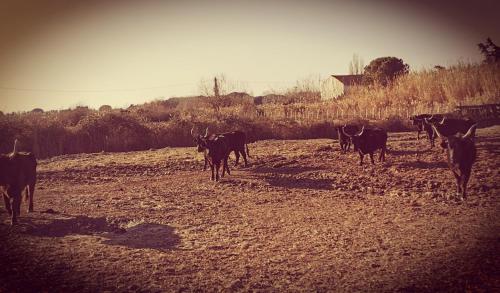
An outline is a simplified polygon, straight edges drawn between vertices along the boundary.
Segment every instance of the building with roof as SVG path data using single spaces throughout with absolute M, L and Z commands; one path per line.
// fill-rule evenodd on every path
M 362 84 L 363 75 L 332 75 L 321 82 L 321 100 L 327 100 L 337 98 L 347 93 L 351 87 Z

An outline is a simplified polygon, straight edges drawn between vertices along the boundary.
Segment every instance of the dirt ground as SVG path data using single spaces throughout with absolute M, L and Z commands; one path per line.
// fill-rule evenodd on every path
M 356 153 L 341 154 L 337 141 L 325 139 L 292 141 L 260 141 L 249 145 L 251 155 L 249 168 L 237 167 L 218 183 L 210 182 L 210 171 L 202 172 L 203 158 L 194 148 L 169 148 L 140 152 L 69 155 L 39 161 L 39 180 L 35 196 L 35 212 L 28 215 L 24 201 L 19 225 L 11 228 L 5 209 L 0 210 L 0 292 L 75 292 L 249 291 L 403 291 L 456 291 L 491 292 L 500 289 L 500 206 L 499 202 L 500 126 L 478 130 L 478 156 L 469 185 L 469 197 L 462 203 L 445 197 L 455 194 L 454 179 L 445 162 L 445 155 L 438 146 L 431 150 L 426 139 L 415 141 L 416 133 L 390 133 L 387 162 L 371 165 L 367 156 L 363 167 L 358 165 L 359 159 Z

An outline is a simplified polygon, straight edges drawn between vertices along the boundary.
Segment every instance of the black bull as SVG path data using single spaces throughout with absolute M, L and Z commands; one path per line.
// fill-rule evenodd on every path
M 239 164 L 240 153 L 244 160 L 245 168 L 248 164 L 247 158 L 247 154 L 249 158 L 250 156 L 246 140 L 247 140 L 246 135 L 243 131 L 238 130 L 219 134 L 214 134 L 208 135 L 208 127 L 205 133 L 202 137 L 200 134 L 197 138 L 193 133 L 193 128 L 190 133 L 194 136 L 197 146 L 198 152 L 205 152 L 205 157 L 207 149 L 200 144 L 200 138 L 204 139 L 208 139 L 212 140 L 219 136 L 223 136 L 229 152 L 228 155 L 232 152 L 234 152 L 236 157 L 235 166 Z M 207 160 L 205 159 L 205 164 L 203 170 L 206 170 Z
M 342 151 L 345 152 L 349 151 L 351 144 L 351 139 L 349 135 L 353 135 L 357 133 L 359 131 L 359 127 L 356 125 L 345 125 L 342 127 L 340 126 L 336 128 L 338 134 L 338 138 L 340 146 Z
M 411 120 L 413 125 L 417 127 L 417 140 L 419 139 L 420 133 L 421 132 L 423 131 L 427 133 L 427 136 L 432 147 L 434 146 L 434 142 L 436 136 L 430 124 L 430 122 L 434 122 L 441 121 L 444 117 L 440 114 L 433 114 L 435 115 L 427 114 L 422 114 L 410 117 L 410 121 Z
M 34 191 L 36 182 L 36 170 L 37 164 L 35 156 L 31 153 L 17 152 L 15 146 L 12 154 L 0 154 L 0 186 L 4 187 L 3 196 L 5 207 L 7 211 L 11 216 L 11 224 L 15 224 L 20 213 L 20 209 L 22 192 L 26 189 L 26 196 L 29 201 L 28 212 L 34 211 L 33 204 Z
M 364 164 L 363 163 L 363 159 L 365 154 L 369 154 L 372 164 L 374 164 L 373 153 L 380 148 L 381 152 L 379 157 L 379 161 L 385 161 L 385 157 L 387 140 L 388 136 L 386 131 L 379 128 L 365 129 L 363 125 L 363 127 L 359 134 L 350 135 L 344 131 L 344 134 L 350 137 L 354 146 L 354 150 L 359 152 L 360 158 L 360 165 Z
M 468 132 L 473 125 L 477 123 L 471 119 L 466 119 L 468 120 L 463 119 L 451 118 L 444 118 L 439 122 L 434 119 L 425 119 L 425 123 L 430 126 L 434 125 L 439 131 L 441 135 L 446 137 L 455 135 L 459 133 L 464 134 Z M 434 128 L 433 133 L 437 134 Z
M 227 163 L 230 151 L 228 142 L 227 138 L 223 135 L 219 135 L 208 138 L 200 136 L 198 147 L 198 152 L 200 149 L 204 149 L 205 159 L 205 164 L 209 163 L 211 170 L 211 180 L 219 181 L 219 171 L 221 163 L 223 163 L 222 176 L 223 178 L 226 171 L 230 176 L 230 171 L 229 167 Z
M 437 135 L 442 139 L 441 146 L 442 147 L 447 150 L 447 154 L 448 164 L 456 179 L 457 190 L 457 194 L 462 200 L 466 198 L 466 192 L 467 184 L 469 180 L 473 164 L 476 158 L 476 150 L 473 138 L 474 137 L 477 124 L 473 124 L 467 131 L 465 135 L 459 134 L 445 135 L 437 125 L 431 125 Z
M 229 168 L 227 165 L 227 158 L 230 153 L 234 151 L 236 157 L 235 166 L 239 164 L 240 153 L 243 157 L 246 167 L 248 164 L 247 155 L 250 157 L 246 140 L 246 134 L 240 130 L 218 134 L 208 135 L 208 128 L 207 128 L 204 135 L 199 135 L 195 136 L 192 128 L 191 133 L 194 137 L 198 152 L 204 152 L 205 162 L 203 170 L 206 170 L 207 164 L 208 164 L 212 167 L 211 161 L 213 161 L 213 153 L 221 154 L 220 156 L 226 156 L 223 174 L 225 168 L 229 172 Z

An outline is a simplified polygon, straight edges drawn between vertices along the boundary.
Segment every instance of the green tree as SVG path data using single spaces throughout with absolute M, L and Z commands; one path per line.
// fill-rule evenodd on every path
M 488 37 L 485 43 L 479 43 L 478 45 L 479 49 L 483 55 L 484 57 L 484 63 L 490 63 L 488 64 L 497 63 L 500 61 L 500 47 L 493 43 L 492 39 Z
M 367 83 L 377 83 L 385 86 L 391 82 L 399 76 L 407 74 L 409 71 L 409 65 L 404 63 L 403 60 L 395 57 L 381 57 L 371 61 L 369 65 L 364 68 L 364 81 Z

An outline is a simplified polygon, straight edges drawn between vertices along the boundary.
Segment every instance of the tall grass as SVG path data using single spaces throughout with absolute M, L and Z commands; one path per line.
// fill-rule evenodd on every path
M 450 108 L 461 105 L 500 103 L 500 66 L 493 64 L 475 65 L 459 63 L 447 69 L 437 70 L 425 70 L 414 72 L 401 77 L 386 87 L 378 85 L 365 87 L 361 86 L 355 88 L 342 100 L 363 108 L 402 108 L 414 112 L 421 108 Z

